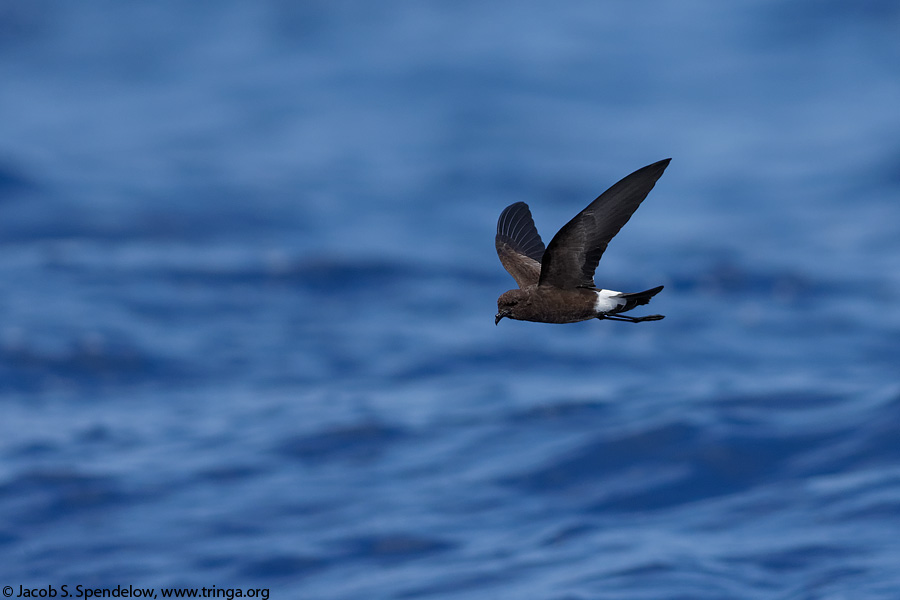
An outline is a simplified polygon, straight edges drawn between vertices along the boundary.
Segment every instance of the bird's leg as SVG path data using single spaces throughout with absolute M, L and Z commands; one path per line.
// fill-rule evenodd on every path
M 654 321 L 663 319 L 665 315 L 649 315 L 641 317 L 634 317 L 623 315 L 601 315 L 596 318 L 601 319 L 617 320 L 620 321 L 635 323 L 647 321 Z

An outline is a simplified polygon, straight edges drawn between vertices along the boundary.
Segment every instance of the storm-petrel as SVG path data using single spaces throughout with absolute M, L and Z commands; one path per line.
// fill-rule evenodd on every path
M 557 232 L 546 249 L 537 231 L 527 204 L 519 201 L 507 207 L 500 215 L 495 242 L 500 261 L 519 285 L 519 289 L 509 290 L 499 297 L 495 325 L 504 317 L 520 320 L 553 323 L 571 323 L 595 318 L 635 322 L 661 320 L 663 315 L 636 317 L 619 314 L 648 303 L 664 286 L 635 293 L 624 293 L 597 288 L 594 282 L 594 272 L 609 242 L 626 223 L 660 178 L 671 159 L 665 159 L 635 171 L 609 188 Z

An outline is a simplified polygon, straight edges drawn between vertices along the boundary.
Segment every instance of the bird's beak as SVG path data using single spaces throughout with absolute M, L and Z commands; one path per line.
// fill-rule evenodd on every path
M 498 325 L 501 319 L 507 316 L 508 312 L 507 311 L 503 311 L 498 313 L 495 315 L 495 325 Z

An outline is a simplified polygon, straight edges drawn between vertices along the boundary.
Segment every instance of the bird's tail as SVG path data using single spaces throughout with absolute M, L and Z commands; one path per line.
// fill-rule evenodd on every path
M 626 312 L 638 306 L 648 304 L 651 298 L 660 292 L 664 286 L 660 286 L 640 292 L 622 294 L 620 298 L 626 300 L 626 305 L 617 311 L 615 312 Z

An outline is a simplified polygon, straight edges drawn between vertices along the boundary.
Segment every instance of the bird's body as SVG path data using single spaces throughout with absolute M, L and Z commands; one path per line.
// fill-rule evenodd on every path
M 620 315 L 647 302 L 661 290 L 663 286 L 636 293 L 625 293 L 596 288 L 593 278 L 594 271 L 608 243 L 628 220 L 661 176 L 670 159 L 666 159 L 643 168 L 619 181 L 590 204 L 556 234 L 546 249 L 535 227 L 527 204 L 519 202 L 507 207 L 500 216 L 495 243 L 502 264 L 519 285 L 519 289 L 509 290 L 500 296 L 495 324 L 505 317 L 518 320 L 553 323 L 571 323 L 595 318 L 636 322 L 663 319 L 662 315 L 635 317 Z

